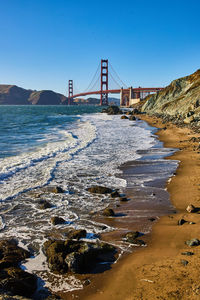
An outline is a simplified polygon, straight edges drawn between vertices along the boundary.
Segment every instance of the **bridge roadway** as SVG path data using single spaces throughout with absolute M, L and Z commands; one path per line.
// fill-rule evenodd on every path
M 107 94 L 111 93 L 112 94 L 116 94 L 120 93 L 122 89 L 114 89 L 112 90 L 102 90 L 101 92 L 101 90 L 89 92 L 82 93 L 76 94 L 71 96 L 71 98 L 75 98 L 83 96 L 91 95 L 96 94 Z M 132 89 L 134 93 L 141 92 L 157 92 L 163 89 L 164 88 L 142 88 L 138 87 L 140 88 L 134 88 Z M 123 92 L 129 92 L 130 88 L 126 89 L 123 89 Z

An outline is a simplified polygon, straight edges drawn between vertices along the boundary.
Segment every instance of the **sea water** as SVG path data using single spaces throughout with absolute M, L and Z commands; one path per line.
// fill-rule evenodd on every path
M 141 120 L 132 121 L 120 119 L 120 115 L 111 116 L 100 112 L 102 108 L 93 106 L 0 106 L 0 234 L 0 238 L 15 238 L 24 247 L 34 250 L 35 256 L 24 266 L 28 271 L 35 272 L 43 271 L 47 268 L 42 250 L 43 243 L 53 233 L 55 237 L 64 238 L 66 228 L 87 229 L 89 239 L 103 231 L 111 231 L 115 229 L 101 223 L 96 222 L 91 218 L 91 214 L 102 210 L 109 205 L 110 199 L 108 195 L 96 195 L 88 193 L 87 188 L 93 185 L 101 185 L 115 189 L 124 189 L 128 182 L 120 176 L 119 166 L 126 162 L 140 159 L 143 151 L 154 148 L 157 142 L 156 138 L 153 133 L 153 129 Z M 44 210 L 39 209 L 38 200 L 34 195 L 34 191 L 40 191 L 44 186 L 60 186 L 65 192 L 60 194 L 50 193 L 43 194 L 42 198 L 51 203 L 52 207 Z M 65 224 L 53 226 L 50 220 L 52 216 L 59 216 L 65 220 Z M 66 290 L 82 286 L 76 280 L 69 279 L 65 286 Z M 148 176 L 136 177 L 138 187 L 143 186 L 145 180 L 152 180 Z M 167 170 L 168 176 L 172 175 L 175 167 L 173 166 Z M 48 276 L 43 274 L 43 279 L 46 279 L 48 285 Z M 163 149 L 165 156 L 170 151 Z

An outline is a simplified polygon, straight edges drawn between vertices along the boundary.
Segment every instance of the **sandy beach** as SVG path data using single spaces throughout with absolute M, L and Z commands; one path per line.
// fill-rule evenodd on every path
M 170 123 L 162 124 L 162 120 L 144 115 L 140 117 L 151 125 L 161 129 L 157 134 L 160 141 L 164 142 L 164 147 L 176 148 L 180 149 L 173 156 L 166 158 L 181 161 L 176 173 L 167 184 L 166 188 L 170 194 L 170 199 L 176 210 L 176 213 L 172 213 L 160 218 L 155 224 L 148 241 L 148 247 L 144 248 L 125 256 L 107 272 L 96 275 L 92 283 L 82 290 L 69 295 L 65 295 L 64 299 L 106 299 L 141 299 L 145 300 L 162 299 L 200 299 L 200 286 L 199 281 L 200 269 L 200 247 L 190 247 L 185 244 L 186 241 L 195 238 L 200 238 L 200 228 L 199 230 L 200 216 L 199 212 L 189 213 L 185 210 L 190 203 L 199 208 L 200 194 L 200 155 L 198 147 L 199 143 L 190 139 L 193 137 L 198 137 L 198 135 L 187 128 L 179 128 Z M 187 221 L 182 225 L 178 225 L 179 219 L 183 219 Z M 181 254 L 185 252 L 193 252 L 190 256 Z

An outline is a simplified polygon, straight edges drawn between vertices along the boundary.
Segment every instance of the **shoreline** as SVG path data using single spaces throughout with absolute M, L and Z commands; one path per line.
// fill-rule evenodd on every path
M 198 198 L 200 201 L 200 189 L 198 185 L 200 174 L 198 167 L 200 156 L 194 148 L 196 144 L 189 141 L 190 138 L 198 135 L 186 128 L 179 128 L 172 124 L 168 123 L 163 126 L 162 120 L 152 117 L 142 115 L 141 119 L 145 121 L 151 126 L 161 128 L 156 134 L 160 141 L 164 142 L 164 147 L 171 148 L 178 148 L 179 150 L 171 156 L 166 157 L 167 160 L 175 159 L 180 161 L 176 174 L 167 184 L 167 189 L 170 195 L 171 203 L 175 206 L 177 213 L 161 217 L 159 221 L 154 225 L 150 236 L 148 247 L 139 250 L 128 255 L 121 259 L 120 263 L 113 265 L 111 270 L 107 273 L 98 275 L 93 287 L 88 286 L 84 288 L 85 291 L 81 293 L 81 298 L 79 298 L 79 292 L 74 292 L 75 298 L 84 299 L 140 299 L 168 299 L 198 299 L 200 292 L 194 285 L 198 283 L 198 277 L 200 273 L 196 267 L 197 260 L 200 266 L 200 262 L 196 254 L 190 257 L 181 255 L 182 252 L 192 250 L 196 253 L 200 253 L 197 247 L 191 249 L 185 245 L 185 241 L 191 238 L 198 238 L 200 234 L 197 224 L 200 223 L 200 216 L 197 214 L 189 214 L 185 209 L 191 203 L 198 207 Z M 197 223 L 191 225 L 187 224 L 180 226 L 177 225 L 178 220 L 182 218 Z M 187 260 L 188 264 L 184 266 L 182 260 Z M 189 279 L 183 280 L 186 272 Z M 68 297 L 65 295 L 64 299 L 73 299 Z

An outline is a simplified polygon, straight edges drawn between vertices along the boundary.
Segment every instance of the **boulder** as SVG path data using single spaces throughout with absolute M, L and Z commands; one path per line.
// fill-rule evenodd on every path
M 51 218 L 51 222 L 53 225 L 64 224 L 65 222 L 65 220 L 64 219 L 60 217 L 55 216 Z
M 75 239 L 79 240 L 81 238 L 85 238 L 87 233 L 86 230 L 82 229 L 78 229 L 80 230 L 74 230 L 70 231 L 68 235 L 67 235 L 69 239 Z
M 45 192 L 52 193 L 64 193 L 64 191 L 61 187 L 57 186 L 47 186 L 49 187 L 45 187 L 44 190 Z
M 115 191 L 111 193 L 111 197 L 113 198 L 117 198 L 120 197 L 120 193 L 117 191 Z
M 129 119 L 126 115 L 122 115 L 121 118 L 122 119 Z
M 120 197 L 120 201 L 125 202 L 127 202 L 129 200 L 125 197 Z
M 189 240 L 185 242 L 188 246 L 193 247 L 191 246 L 196 246 L 200 245 L 200 241 L 197 239 L 193 239 Z
M 19 267 L 19 264 L 31 255 L 30 252 L 18 246 L 16 240 L 1 240 L 0 243 L 0 288 L 3 292 L 7 292 L 11 293 L 15 295 L 20 295 L 29 297 L 34 293 L 37 287 L 37 277 L 34 275 L 24 271 Z
M 45 209 L 53 207 L 52 206 L 52 204 L 45 200 L 42 199 L 38 201 L 39 206 L 38 204 L 39 209 Z
M 92 193 L 102 194 L 106 194 L 110 193 L 110 194 L 112 193 L 112 189 L 102 186 L 93 186 L 89 188 L 86 190 Z
M 15 295 L 19 295 L 29 297 L 36 291 L 37 287 L 37 277 L 34 275 L 24 271 L 18 267 L 11 267 L 0 271 L 0 277 L 1 279 L 0 284 L 0 288 L 4 291 L 10 292 Z
M 187 221 L 183 219 L 179 219 L 181 220 L 178 220 L 178 225 L 182 225 L 187 222 Z
M 190 213 L 194 213 L 196 210 L 195 206 L 191 204 L 187 206 L 189 207 L 186 208 L 186 211 Z
M 27 258 L 29 258 L 31 254 L 26 250 L 22 248 L 17 246 L 17 242 L 13 240 L 1 240 L 0 243 L 0 269 L 9 268 L 9 267 L 18 266 L 19 263 Z
M 109 244 L 100 242 L 94 243 L 85 242 L 81 241 L 68 240 L 64 241 L 49 241 L 45 242 L 44 247 L 44 252 L 47 257 L 48 267 L 49 265 L 50 270 L 54 272 L 65 273 L 68 271 L 75 273 L 85 273 L 91 271 L 95 264 L 102 262 L 114 262 L 115 258 L 114 257 L 115 251 L 116 253 L 116 248 Z
M 128 233 L 125 235 L 125 237 L 126 241 L 132 243 L 134 241 L 135 241 L 136 238 L 139 237 L 140 233 L 137 231 L 133 231 Z
M 134 121 L 136 120 L 136 117 L 132 115 L 132 116 L 129 117 L 129 120 Z
M 194 116 L 193 115 L 188 117 L 187 117 L 183 120 L 184 124 L 189 124 L 194 121 Z
M 113 106 L 109 106 L 109 107 L 105 109 L 105 107 L 102 111 L 102 113 L 107 113 L 108 115 L 112 115 L 121 114 L 122 113 L 119 107 L 114 105 Z
M 113 210 L 114 209 L 109 208 L 105 208 L 107 209 L 104 209 L 103 214 L 105 216 L 115 216 L 115 214 Z

